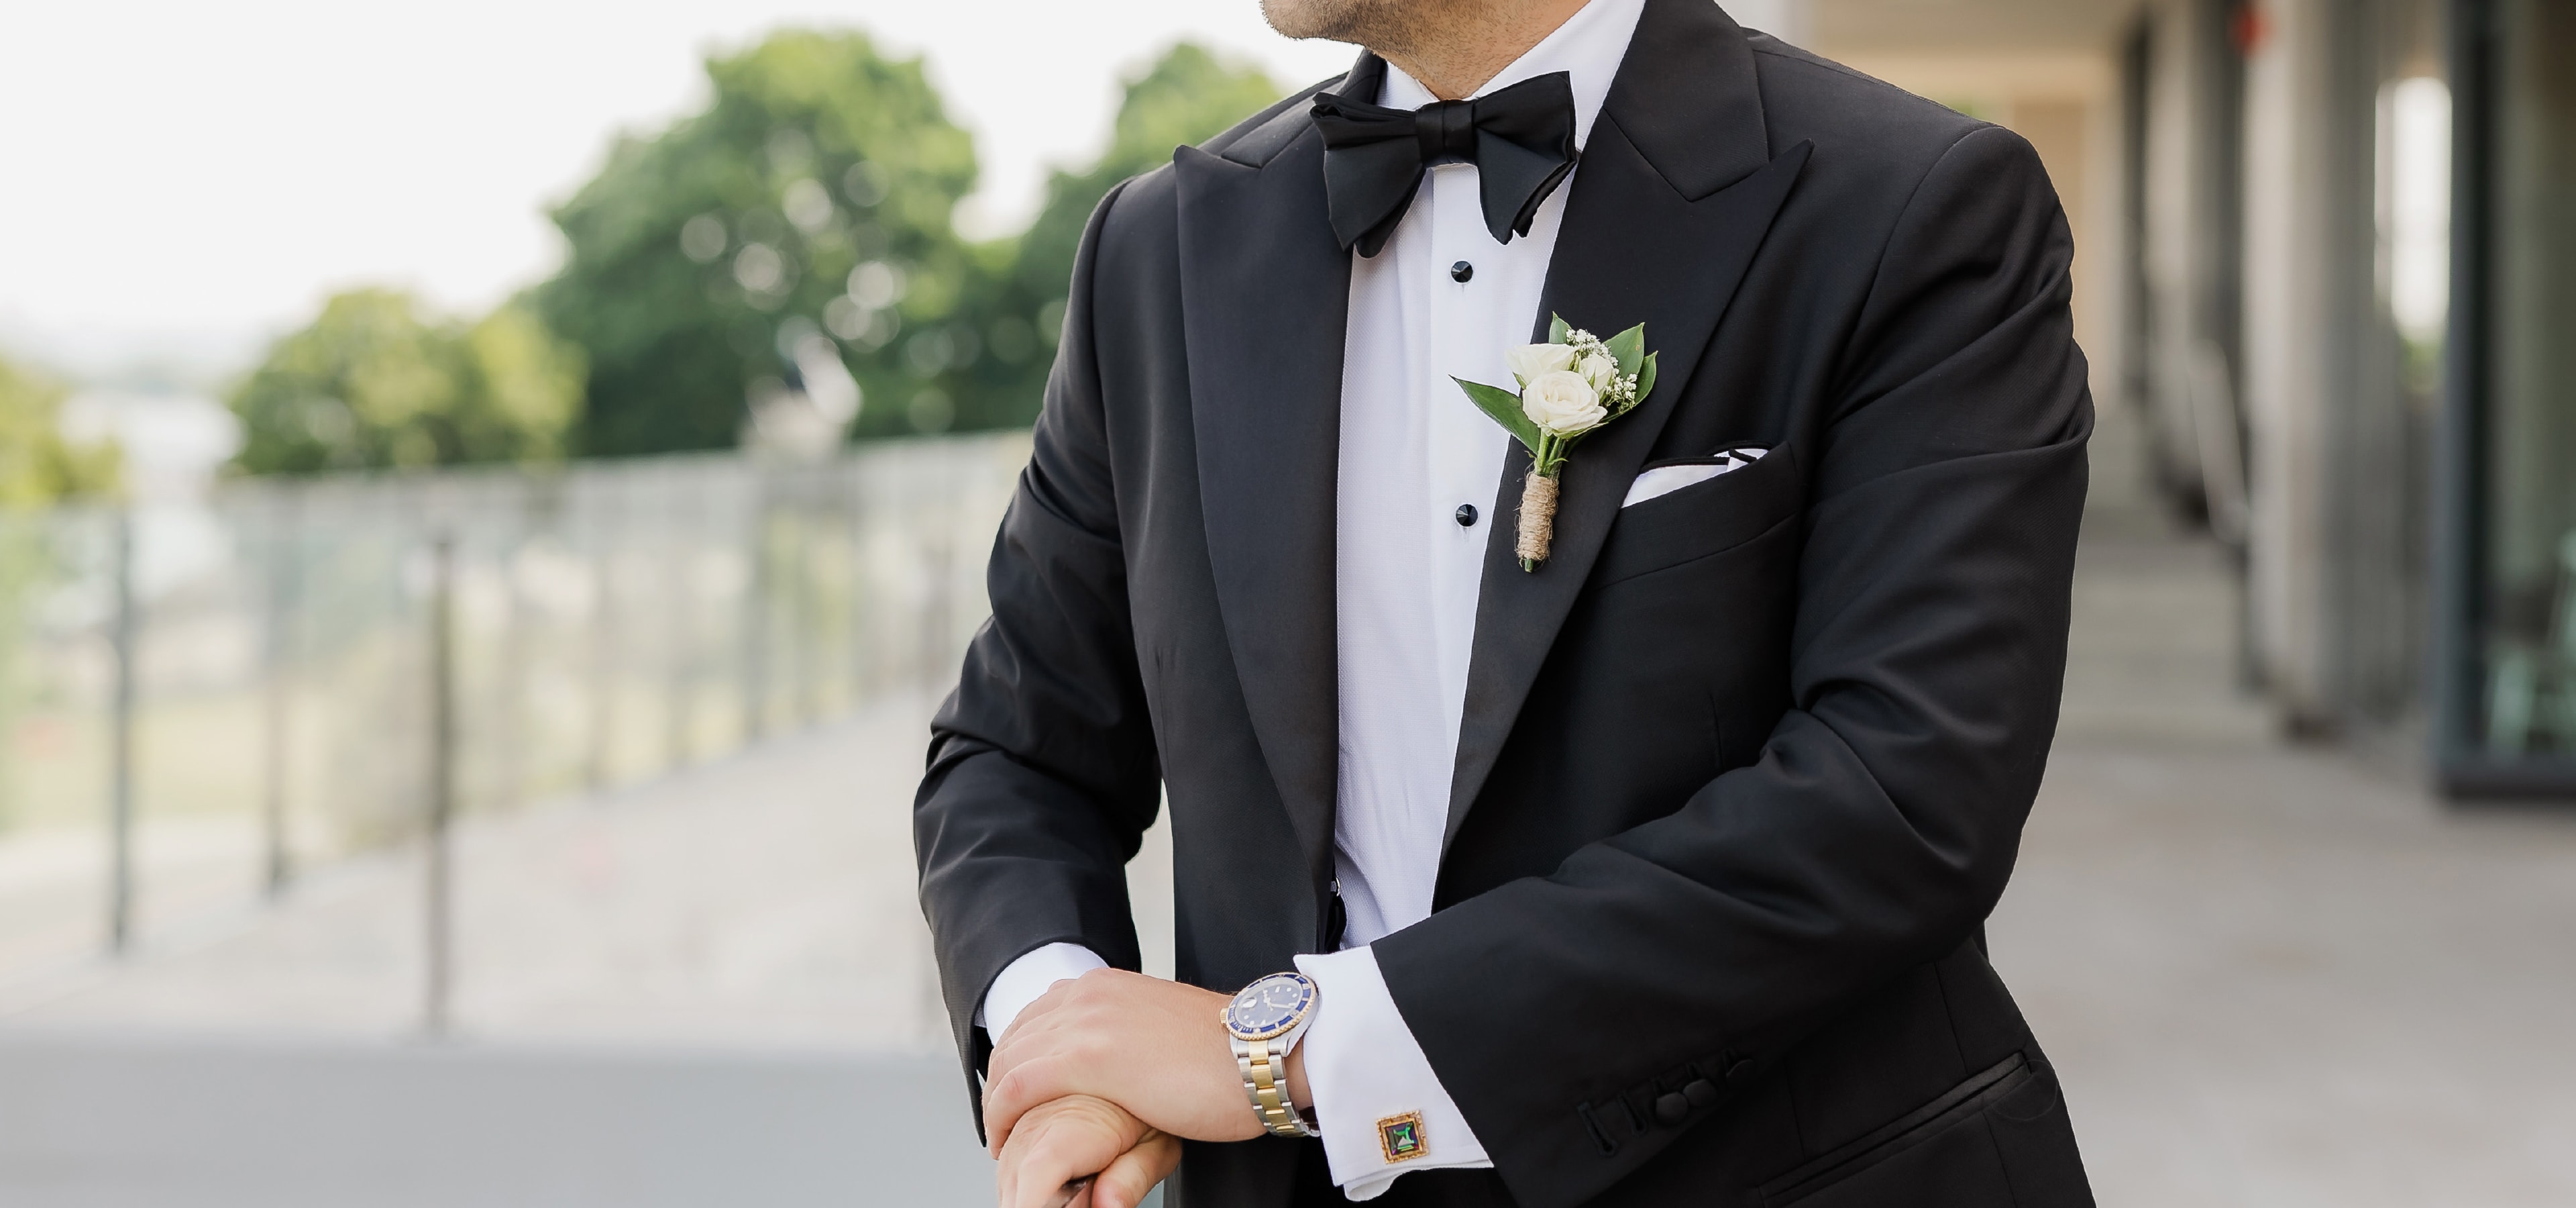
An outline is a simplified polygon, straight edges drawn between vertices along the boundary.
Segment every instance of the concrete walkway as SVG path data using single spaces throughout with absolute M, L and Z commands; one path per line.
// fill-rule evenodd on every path
M 975 1148 L 954 1062 L 833 1052 L 763 1053 L 475 1045 L 430 1047 L 188 1035 L 66 1037 L 0 1039 L 0 1204 L 21 1208 L 683 1208 L 845 1205 L 855 1208 L 962 1208 L 991 1202 L 991 1169 Z
M 968 1206 L 989 1202 L 992 1169 L 976 1144 L 936 993 L 912 883 L 908 806 L 923 747 L 927 702 L 903 699 L 864 716 L 624 793 L 469 822 L 457 842 L 457 978 L 449 1033 L 423 1035 L 423 911 L 418 854 L 407 851 L 321 870 L 276 907 L 241 899 L 147 934 L 133 959 L 60 962 L 0 983 L 0 1204 L 15 1208 L 365 1208 L 875 1205 Z
M 2431 799 L 2411 772 L 2344 753 L 2278 743 L 2264 714 L 2232 693 L 2231 595 L 2215 552 L 2112 519 L 2087 531 L 2065 723 L 2015 880 L 1989 930 L 1994 958 L 2061 1068 L 2099 1198 L 2106 1208 L 2391 1208 L 2576 1205 L 2576 821 L 2576 810 L 2460 811 Z
M 279 908 L 240 907 L 115 965 L 89 962 L 0 985 L 0 1202 L 13 1206 L 303 1205 L 976 1204 L 990 1193 L 943 1037 L 913 896 L 906 814 L 926 704 L 910 701 L 631 793 L 475 822 L 462 839 L 458 1035 L 421 1044 L 417 873 L 408 855 L 329 869 Z M 2087 533 L 2065 725 L 2018 876 L 1990 930 L 1995 957 L 2060 1064 L 2101 1200 L 2108 1208 L 2576 1204 L 2576 815 L 2453 811 L 2428 799 L 2404 770 L 2277 742 L 2263 711 L 2231 690 L 2232 593 L 2215 553 L 2143 522 L 2102 516 Z M 1132 872 L 1156 966 L 1168 969 L 1168 849 L 1157 842 Z

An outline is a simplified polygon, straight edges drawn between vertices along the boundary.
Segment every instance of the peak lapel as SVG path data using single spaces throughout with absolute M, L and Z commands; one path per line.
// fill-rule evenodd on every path
M 1334 536 L 1340 387 L 1351 267 L 1329 226 L 1319 138 L 1299 107 L 1243 141 L 1261 148 L 1258 163 L 1182 147 L 1176 156 L 1184 340 L 1202 506 L 1219 605 L 1250 718 L 1313 877 L 1329 874 L 1338 751 Z
M 1560 628 L 1575 602 L 1631 482 L 1648 455 L 1777 212 L 1807 159 L 1807 143 L 1769 157 L 1749 51 L 1741 30 L 1708 0 L 1650 0 L 1574 178 L 1533 339 L 1543 339 L 1549 314 L 1604 336 L 1644 322 L 1647 349 L 1660 354 L 1657 389 L 1644 403 L 1577 447 L 1565 465 L 1551 559 L 1533 574 L 1520 570 L 1512 548 L 1513 523 L 1496 523 L 1486 556 L 1444 844 L 1453 840 L 1493 768 Z M 1506 463 L 1495 515 L 1514 515 L 1528 458 L 1517 450 Z

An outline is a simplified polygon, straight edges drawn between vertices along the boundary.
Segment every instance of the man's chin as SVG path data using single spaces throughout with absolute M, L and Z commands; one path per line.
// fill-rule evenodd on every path
M 1361 45 L 1367 44 L 1374 10 L 1384 7 L 1372 0 L 1259 0 L 1264 19 L 1276 32 L 1291 39 L 1323 39 Z

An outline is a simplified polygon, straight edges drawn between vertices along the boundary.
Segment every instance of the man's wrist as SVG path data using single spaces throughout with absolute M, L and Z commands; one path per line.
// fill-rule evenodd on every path
M 1229 999 L 1220 1016 L 1231 1045 L 1241 1083 L 1257 1121 L 1267 1132 L 1286 1137 L 1312 1137 L 1311 1095 L 1303 1094 L 1303 1076 L 1290 1071 L 1303 1065 L 1297 1057 L 1303 1037 L 1313 1023 L 1321 1003 L 1317 985 L 1300 972 L 1282 972 L 1255 979 Z

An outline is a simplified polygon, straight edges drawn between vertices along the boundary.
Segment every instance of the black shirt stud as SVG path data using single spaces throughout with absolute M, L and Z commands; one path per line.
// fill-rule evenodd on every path
M 1450 269 L 1450 274 L 1455 282 L 1464 283 L 1470 281 L 1474 273 L 1474 267 L 1469 261 L 1461 260 L 1454 263 Z
M 1462 527 L 1472 527 L 1476 524 L 1478 517 L 1478 511 L 1473 504 L 1461 504 L 1454 514 L 1456 522 Z

